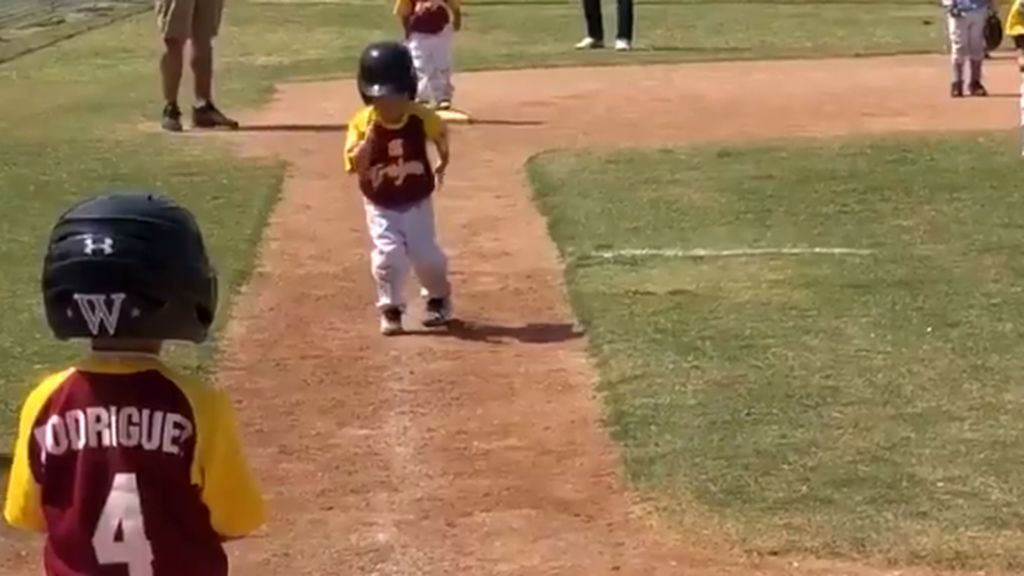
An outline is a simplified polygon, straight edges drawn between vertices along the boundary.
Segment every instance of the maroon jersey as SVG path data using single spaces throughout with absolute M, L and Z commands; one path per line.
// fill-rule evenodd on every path
M 354 151 L 364 143 L 369 147 L 369 170 L 359 176 L 360 190 L 369 201 L 380 207 L 401 210 L 429 197 L 435 191 L 435 181 L 427 146 L 430 141 L 444 145 L 446 137 L 443 122 L 434 112 L 414 103 L 410 103 L 408 112 L 400 123 L 390 126 L 377 119 L 372 106 L 363 109 L 349 122 L 346 149 L 346 169 L 354 170 Z
M 404 19 L 405 28 L 407 33 L 437 34 L 442 32 L 452 21 L 450 9 L 445 0 L 403 0 L 410 8 Z
M 221 543 L 224 538 L 244 535 L 262 523 L 262 501 L 242 460 L 230 405 L 224 396 L 201 383 L 176 375 L 153 357 L 95 358 L 47 380 L 33 392 L 23 409 L 5 516 L 12 524 L 46 531 L 44 562 L 48 576 L 225 576 L 228 572 L 227 559 Z

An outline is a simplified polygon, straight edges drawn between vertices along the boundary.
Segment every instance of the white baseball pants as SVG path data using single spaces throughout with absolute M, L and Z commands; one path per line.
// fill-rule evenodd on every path
M 448 101 L 452 99 L 454 90 L 451 78 L 453 71 L 454 31 L 450 25 L 438 34 L 411 33 L 406 42 L 412 56 L 418 79 L 417 100 L 431 102 Z
M 448 262 L 445 254 L 437 242 L 432 199 L 428 198 L 403 211 L 386 209 L 366 201 L 365 205 L 368 227 L 373 244 L 371 259 L 373 276 L 376 285 L 378 310 L 395 307 L 405 309 L 403 289 L 411 266 L 419 281 L 425 298 L 445 298 L 450 296 L 451 288 L 448 279 Z
M 984 31 L 989 12 L 985 10 L 973 10 L 964 13 L 958 17 L 948 16 L 948 32 L 953 63 L 961 63 L 969 61 L 979 61 L 984 60 L 986 49 Z

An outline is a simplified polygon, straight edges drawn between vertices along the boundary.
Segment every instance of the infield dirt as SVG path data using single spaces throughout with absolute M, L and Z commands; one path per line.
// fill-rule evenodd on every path
M 464 322 L 447 333 L 384 339 L 377 332 L 361 199 L 342 169 L 343 124 L 360 103 L 350 80 L 282 86 L 268 107 L 244 118 L 248 129 L 230 137 L 241 155 L 282 158 L 290 164 L 282 198 L 271 219 L 257 270 L 235 305 L 216 379 L 236 400 L 252 464 L 265 487 L 273 515 L 267 531 L 231 547 L 234 573 L 245 575 L 508 575 L 932 574 L 928 569 L 889 569 L 799 558 L 751 558 L 713 530 L 687 534 L 659 524 L 625 486 L 616 449 L 602 427 L 602 406 L 593 386 L 597 380 L 566 301 L 560 262 L 527 187 L 523 164 L 533 153 L 559 148 L 739 141 L 860 133 L 1009 129 L 1018 123 L 1016 94 L 1013 66 L 989 65 L 991 98 L 953 101 L 947 96 L 947 61 L 939 56 L 477 73 L 459 76 L 457 100 L 478 122 L 453 126 L 453 162 L 448 181 L 436 200 L 441 239 L 452 260 L 457 315 Z M 29 558 L 2 552 L 0 562 L 12 574 L 33 573 Z

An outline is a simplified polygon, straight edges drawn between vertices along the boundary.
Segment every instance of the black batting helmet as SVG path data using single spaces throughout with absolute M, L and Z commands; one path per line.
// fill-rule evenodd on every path
M 144 194 L 116 194 L 89 199 L 71 208 L 59 218 L 51 234 L 42 272 L 42 289 L 47 320 L 57 339 L 96 338 L 204 341 L 214 318 L 217 304 L 217 277 L 208 259 L 201 232 L 193 216 L 188 210 L 161 196 Z
M 364 102 L 368 104 L 375 98 L 390 95 L 405 95 L 411 100 L 415 99 L 417 91 L 417 79 L 410 52 L 403 44 L 395 42 L 376 42 L 367 46 L 361 55 L 357 79 L 359 92 Z

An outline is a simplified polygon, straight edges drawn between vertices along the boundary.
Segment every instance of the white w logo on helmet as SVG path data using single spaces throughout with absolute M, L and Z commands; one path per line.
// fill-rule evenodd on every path
M 125 293 L 105 294 L 80 294 L 76 293 L 73 296 L 90 331 L 95 336 L 99 336 L 101 325 L 111 337 L 115 334 L 119 322 L 122 304 L 126 297 Z M 108 298 L 113 302 L 108 308 Z

